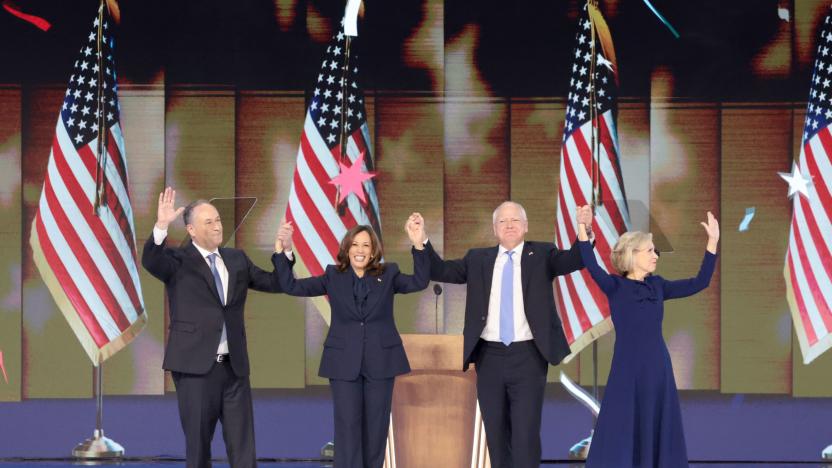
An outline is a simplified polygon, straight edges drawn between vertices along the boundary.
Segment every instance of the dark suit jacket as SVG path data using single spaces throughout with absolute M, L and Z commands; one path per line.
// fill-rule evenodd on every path
M 242 250 L 220 247 L 219 252 L 228 271 L 227 304 L 223 306 L 208 264 L 193 244 L 180 248 L 168 248 L 164 244 L 156 246 L 152 234 L 145 244 L 142 259 L 143 268 L 166 284 L 170 315 L 169 334 L 163 365 L 163 369 L 192 374 L 204 374 L 209 371 L 215 360 L 223 326 L 225 322 L 232 369 L 237 376 L 246 376 L 250 373 L 244 322 L 244 307 L 249 288 L 265 292 L 282 292 L 276 274 L 267 272 L 255 266 Z
M 521 259 L 521 280 L 525 313 L 536 346 L 544 358 L 552 364 L 557 364 L 570 352 L 555 306 L 552 282 L 556 276 L 567 274 L 584 267 L 576 241 L 569 251 L 558 250 L 552 243 L 525 241 Z M 463 369 L 466 370 L 475 357 L 473 353 L 486 324 L 494 267 L 499 250 L 498 246 L 472 249 L 460 260 L 443 260 L 428 242 L 426 246 L 430 259 L 430 280 L 467 285 L 467 291 L 464 328 L 464 360 Z
M 328 266 L 323 275 L 302 279 L 295 279 L 289 261 L 285 255 L 272 256 L 283 290 L 288 294 L 295 296 L 313 296 L 328 295 L 331 308 L 331 320 L 329 332 L 325 341 L 319 372 L 321 377 L 343 380 L 355 380 L 363 368 L 370 378 L 388 378 L 409 372 L 410 368 L 394 319 L 393 310 L 395 293 L 409 293 L 425 289 L 428 284 L 428 259 L 426 251 L 413 249 L 414 275 L 402 274 L 395 263 L 387 263 L 381 276 L 369 276 L 369 290 L 363 315 L 356 305 L 353 290 L 353 273 L 349 270 L 340 273 L 334 265 Z

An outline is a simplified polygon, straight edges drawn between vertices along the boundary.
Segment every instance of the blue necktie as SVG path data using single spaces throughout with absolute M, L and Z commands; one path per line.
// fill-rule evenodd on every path
M 504 265 L 502 273 L 500 308 L 500 341 L 507 346 L 513 342 L 514 338 L 514 322 L 513 299 L 513 264 L 512 257 L 513 251 L 505 251 L 508 257 Z
M 214 278 L 216 288 L 219 295 L 221 301 L 224 306 L 226 302 L 221 277 L 218 270 L 216 266 L 216 257 L 218 257 L 218 253 L 212 253 L 207 256 L 210 264 L 210 268 Z

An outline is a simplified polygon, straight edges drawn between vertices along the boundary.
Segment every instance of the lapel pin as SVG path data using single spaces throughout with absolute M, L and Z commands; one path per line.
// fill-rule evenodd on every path
M 380 278 L 377 278 L 377 280 L 380 284 L 382 282 L 382 278 L 378 277 Z
M 527 254 L 530 256 L 534 254 L 533 253 L 535 252 L 531 251 Z

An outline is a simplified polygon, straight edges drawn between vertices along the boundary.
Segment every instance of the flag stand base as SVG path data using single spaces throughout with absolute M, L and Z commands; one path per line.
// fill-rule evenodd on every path
M 830 445 L 827 447 L 822 451 L 821 458 L 825 460 L 832 460 L 832 445 Z
M 116 442 L 104 436 L 103 431 L 96 429 L 92 437 L 80 443 L 73 449 L 72 454 L 75 458 L 82 459 L 104 459 L 121 458 L 124 454 L 124 448 Z
M 96 429 L 94 429 L 93 436 L 80 443 L 73 449 L 72 454 L 75 458 L 80 460 L 83 465 L 86 460 L 93 464 L 93 461 L 110 459 L 121 459 L 124 455 L 124 448 L 118 443 L 104 436 L 104 431 L 102 427 L 103 415 L 103 364 L 99 363 L 95 368 L 94 375 L 94 391 L 96 399 Z

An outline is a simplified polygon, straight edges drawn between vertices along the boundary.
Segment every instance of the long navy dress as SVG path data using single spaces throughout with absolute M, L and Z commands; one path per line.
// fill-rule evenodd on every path
M 717 255 L 706 252 L 698 274 L 695 278 L 672 281 L 653 275 L 639 281 L 607 273 L 598 264 L 590 242 L 578 242 L 584 264 L 599 287 L 608 296 L 616 337 L 610 373 L 586 464 L 586 468 L 610 468 L 639 467 L 675 468 L 688 466 L 687 455 L 678 396 L 670 357 L 662 335 L 663 300 L 691 296 L 709 286 Z

